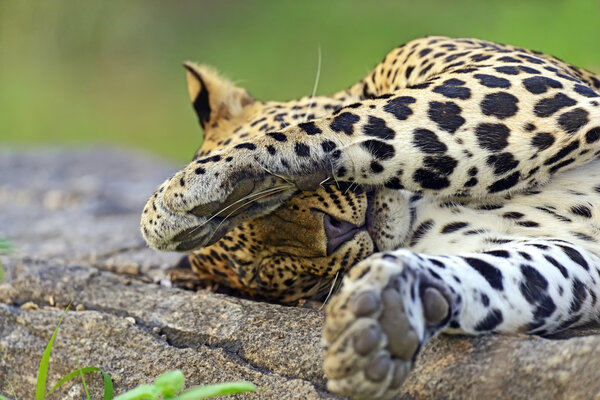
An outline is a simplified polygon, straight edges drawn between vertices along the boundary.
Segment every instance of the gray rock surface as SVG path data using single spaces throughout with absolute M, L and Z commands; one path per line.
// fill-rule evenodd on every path
M 256 399 L 320 399 L 339 398 L 327 392 L 321 370 L 320 331 L 324 316 L 320 310 L 289 307 L 246 300 L 202 290 L 197 292 L 168 287 L 165 283 L 165 270 L 176 263 L 180 255 L 159 253 L 146 248 L 138 232 L 139 215 L 146 198 L 159 183 L 176 170 L 175 166 L 130 152 L 101 149 L 77 150 L 0 150 L 0 236 L 9 238 L 17 251 L 9 258 L 4 256 L 5 283 L 0 284 L 0 393 L 10 397 L 13 387 L 18 399 L 33 398 L 38 363 L 65 305 L 71 304 L 52 351 L 49 385 L 81 364 L 101 367 L 112 376 L 117 394 L 144 383 L 148 383 L 165 371 L 181 368 L 189 385 L 249 379 L 261 388 L 261 392 L 238 397 Z M 404 399 L 587 399 L 600 398 L 600 330 L 591 327 L 551 339 L 527 336 L 439 337 L 425 347 L 400 396 Z M 83 399 L 83 388 L 77 382 L 50 398 Z M 100 398 L 101 379 L 88 376 L 93 398 Z

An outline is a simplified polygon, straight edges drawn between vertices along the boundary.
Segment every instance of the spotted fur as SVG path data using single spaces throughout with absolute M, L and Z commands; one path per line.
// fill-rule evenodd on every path
M 600 77 L 539 52 L 473 39 L 425 37 L 395 48 L 361 82 L 333 95 L 282 102 L 260 102 L 204 67 L 186 63 L 190 95 L 207 139 L 190 165 L 163 183 L 147 203 L 142 220 L 142 232 L 150 245 L 161 250 L 191 251 L 190 260 L 198 274 L 250 293 L 290 301 L 300 297 L 323 297 L 338 274 L 350 271 L 328 309 L 325 337 L 327 348 L 325 367 L 331 390 L 359 397 L 391 396 L 398 391 L 421 345 L 441 331 L 469 333 L 504 332 L 552 333 L 598 319 L 600 287 L 600 161 Z

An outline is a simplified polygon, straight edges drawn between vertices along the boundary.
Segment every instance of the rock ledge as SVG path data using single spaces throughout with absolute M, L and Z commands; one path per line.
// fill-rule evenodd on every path
M 17 250 L 10 258 L 4 257 L 5 281 L 0 287 L 0 393 L 6 396 L 14 389 L 18 398 L 33 398 L 39 360 L 65 305 L 73 304 L 62 325 L 52 352 L 49 385 L 77 367 L 77 356 L 81 364 L 99 366 L 112 376 L 117 394 L 151 380 L 167 370 L 182 369 L 189 385 L 249 379 L 262 389 L 257 393 L 238 396 L 251 399 L 332 399 L 340 397 L 327 392 L 321 368 L 320 332 L 324 316 L 321 311 L 251 301 L 204 291 L 195 292 L 163 286 L 166 269 L 177 262 L 179 255 L 156 253 L 145 246 L 138 232 L 139 214 L 147 197 L 157 185 L 177 168 L 140 154 L 107 149 L 70 150 L 54 149 L 28 150 L 0 150 L 0 236 L 9 238 Z M 591 399 L 600 397 L 600 329 L 590 327 L 552 339 L 527 336 L 439 337 L 425 347 L 401 393 L 401 399 Z M 84 394 L 81 387 L 75 382 L 53 398 L 81 399 Z M 89 377 L 93 398 L 100 398 L 101 383 L 99 377 Z

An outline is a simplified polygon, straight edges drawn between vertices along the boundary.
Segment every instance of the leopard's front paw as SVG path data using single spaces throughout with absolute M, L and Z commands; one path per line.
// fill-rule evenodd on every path
M 293 176 L 275 173 L 258 158 L 243 154 L 240 150 L 234 148 L 194 161 L 163 184 L 148 201 L 142 216 L 142 232 L 149 245 L 160 250 L 188 251 L 213 244 L 229 231 L 242 222 L 271 212 L 297 191 L 316 187 L 323 179 L 323 174 L 316 172 Z
M 389 255 L 376 255 L 361 262 L 351 270 L 340 291 L 327 307 L 327 317 L 324 329 L 324 340 L 327 347 L 324 366 L 328 381 L 328 390 L 356 398 L 388 398 L 398 393 L 402 384 L 408 376 L 418 352 L 422 345 L 447 324 L 450 314 L 450 304 L 442 288 L 431 283 L 421 272 L 406 267 L 399 258 Z

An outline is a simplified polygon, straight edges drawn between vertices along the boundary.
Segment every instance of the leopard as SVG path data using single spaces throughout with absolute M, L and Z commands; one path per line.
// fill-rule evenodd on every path
M 440 333 L 470 335 L 513 333 L 549 335 L 599 320 L 600 303 L 600 76 L 541 52 L 478 39 L 431 36 L 411 40 L 391 51 L 358 83 L 329 95 L 304 97 L 290 101 L 260 101 L 207 66 L 185 62 L 189 96 L 206 138 L 190 164 L 163 182 L 151 196 L 142 212 L 141 231 L 149 246 L 158 250 L 185 252 L 190 266 L 200 276 L 246 293 L 288 303 L 301 299 L 321 299 L 333 292 L 327 303 L 323 328 L 324 366 L 328 390 L 353 398 L 390 398 L 398 394 L 423 346 Z

